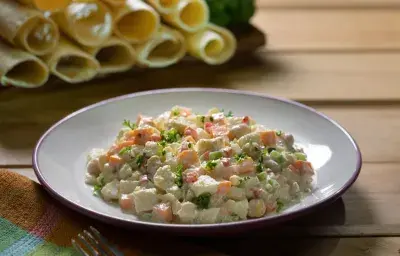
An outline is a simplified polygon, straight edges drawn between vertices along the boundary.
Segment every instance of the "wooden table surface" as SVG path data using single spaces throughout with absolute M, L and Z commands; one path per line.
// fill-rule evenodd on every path
M 200 64 L 196 64 L 128 75 L 123 78 L 106 79 L 80 85 L 66 85 L 57 82 L 35 90 L 25 90 L 13 88 L 0 90 L 0 166 L 10 169 L 36 179 L 31 167 L 31 152 L 38 138 L 52 124 L 64 116 L 82 107 L 110 97 L 143 90 L 172 87 L 195 86 L 215 87 L 247 90 L 285 97 L 302 102 L 330 116 L 349 130 L 361 147 L 364 162 L 359 178 L 342 199 L 323 209 L 274 229 L 279 231 L 275 237 L 270 237 L 272 229 L 236 238 L 187 239 L 187 243 L 197 243 L 228 255 L 248 255 L 248 250 L 271 255 L 400 255 L 400 44 L 400 0 L 257 0 L 259 10 L 253 20 L 255 25 L 268 35 L 268 44 L 254 54 L 219 67 L 210 67 Z

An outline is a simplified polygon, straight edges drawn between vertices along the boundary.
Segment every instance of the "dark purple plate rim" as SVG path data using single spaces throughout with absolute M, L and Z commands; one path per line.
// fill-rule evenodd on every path
M 40 182 L 49 193 L 59 201 L 70 208 L 83 214 L 97 219 L 101 221 L 119 226 L 157 229 L 161 231 L 192 233 L 208 231 L 217 231 L 222 229 L 231 230 L 238 229 L 238 230 L 254 228 L 261 226 L 277 224 L 300 216 L 310 212 L 315 209 L 321 207 L 338 199 L 356 180 L 360 172 L 362 164 L 362 159 L 361 152 L 358 145 L 348 131 L 335 121 L 314 109 L 298 102 L 287 99 L 247 91 L 227 89 L 207 88 L 174 88 L 172 89 L 166 89 L 152 90 L 129 94 L 108 99 L 85 107 L 68 115 L 49 128 L 41 137 L 35 146 L 32 158 L 34 172 Z M 308 110 L 327 120 L 343 132 L 352 143 L 357 153 L 357 164 L 356 169 L 352 176 L 343 186 L 330 196 L 313 205 L 302 208 L 294 211 L 256 219 L 250 219 L 236 222 L 212 224 L 168 224 L 148 222 L 137 220 L 124 219 L 110 216 L 88 209 L 80 205 L 61 196 L 45 179 L 42 174 L 38 165 L 38 153 L 43 142 L 49 134 L 64 122 L 85 111 L 116 101 L 139 97 L 144 95 L 159 94 L 175 92 L 197 92 L 211 92 L 220 93 L 239 94 L 257 97 L 261 97 L 265 99 L 274 100 Z

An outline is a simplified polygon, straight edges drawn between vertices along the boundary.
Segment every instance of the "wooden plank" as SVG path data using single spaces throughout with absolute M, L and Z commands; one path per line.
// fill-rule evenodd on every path
M 359 177 L 352 187 L 348 190 L 342 198 L 324 208 L 319 209 L 309 214 L 274 228 L 268 228 L 275 232 L 268 232 L 274 236 L 317 236 L 322 237 L 377 236 L 389 236 L 400 235 L 400 202 L 400 188 L 395 181 L 400 180 L 400 168 L 398 164 L 370 164 L 366 163 L 363 167 Z M 32 169 L 26 168 L 24 169 L 11 169 L 11 170 L 37 181 Z M 252 233 L 265 236 L 265 230 L 263 229 Z
M 227 254 L 232 256 L 241 255 L 266 255 L 270 256 L 285 255 L 330 256 L 383 256 L 399 256 L 400 241 L 400 237 L 376 238 L 373 237 L 369 238 L 313 238 L 306 239 L 302 238 L 274 238 L 256 237 L 249 233 L 248 235 L 234 238 L 204 238 L 200 240 L 209 246 L 215 245 L 214 248 Z M 262 254 L 259 252 L 264 249 L 266 253 Z M 191 239 L 185 237 L 186 241 Z
M 267 49 L 274 51 L 299 51 L 334 50 L 396 50 L 400 49 L 400 9 L 392 8 L 382 9 L 369 8 L 371 9 L 330 9 L 332 8 L 313 10 L 315 9 L 274 9 L 260 8 L 253 19 L 253 23 L 268 35 L 269 39 Z
M 259 8 L 263 8 L 267 7 L 271 8 L 308 8 L 312 7 L 325 8 L 339 7 L 343 8 L 350 7 L 355 8 L 378 7 L 400 7 L 400 2 L 397 0 L 326 0 L 322 1 L 318 0 L 256 0 L 256 6 Z
M 214 67 L 196 63 L 175 66 L 170 68 L 157 70 L 148 70 L 141 72 L 130 72 L 122 75 L 117 75 L 77 85 L 70 85 L 54 80 L 44 87 L 29 91 L 17 88 L 0 88 L 0 115 L 4 108 L 17 108 L 22 111 L 18 106 L 28 106 L 43 101 L 49 101 L 50 95 L 59 100 L 52 104 L 61 105 L 65 104 L 65 96 L 75 100 L 67 103 L 72 107 L 81 106 L 84 101 L 88 103 L 128 93 L 145 90 L 174 87 L 214 87 L 246 90 L 264 93 L 275 96 L 284 97 L 306 102 L 313 101 L 393 101 L 400 100 L 400 53 L 304 53 L 284 53 L 258 52 L 257 54 L 240 57 L 225 65 Z M 12 118 L 23 117 L 23 112 L 10 116 L 11 113 L 3 112 L 7 119 Z
M 0 108 L 3 112 L 0 122 L 0 166 L 29 166 L 31 163 L 31 155 L 33 147 L 43 132 L 59 119 L 75 110 L 92 103 L 96 102 L 107 95 L 99 93 L 80 94 L 78 90 L 75 94 L 67 94 L 62 90 L 49 93 L 27 93 L 26 95 L 18 94 L 21 97 L 2 101 L 0 99 Z M 400 145 L 400 137 L 397 135 L 400 128 L 400 105 L 376 106 L 366 106 L 362 105 L 350 106 L 345 105 L 321 106 L 315 105 L 317 110 L 321 111 L 341 124 L 353 135 L 361 148 L 364 162 L 399 162 L 398 151 L 398 145 Z M 72 102 L 69 97 L 74 99 Z

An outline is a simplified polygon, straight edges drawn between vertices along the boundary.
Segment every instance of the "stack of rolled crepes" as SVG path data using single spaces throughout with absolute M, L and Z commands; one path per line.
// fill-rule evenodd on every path
M 209 11 L 205 0 L 39 0 L 0 0 L 0 68 L 1 84 L 30 88 L 37 87 L 45 84 L 51 74 L 69 83 L 80 83 L 101 75 L 126 71 L 133 67 L 160 68 L 169 66 L 178 62 L 188 53 L 194 57 L 211 65 L 221 64 L 229 60 L 236 52 L 236 39 L 229 30 L 209 23 Z

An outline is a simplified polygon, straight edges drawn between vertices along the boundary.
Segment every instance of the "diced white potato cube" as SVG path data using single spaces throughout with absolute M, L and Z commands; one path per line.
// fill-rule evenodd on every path
M 89 185 L 93 185 L 97 184 L 97 177 L 88 173 L 86 173 L 85 178 L 85 183 Z
M 241 179 L 240 177 L 236 175 L 232 175 L 229 179 L 233 187 L 234 186 L 238 186 L 240 183 Z
M 154 205 L 158 203 L 158 199 L 155 188 L 151 188 L 149 189 L 145 189 L 134 191 L 133 193 L 135 208 L 137 212 L 138 213 L 152 210 Z
M 101 189 L 101 193 L 104 199 L 108 201 L 111 200 L 120 198 L 119 197 L 119 183 L 116 179 L 108 183 Z
M 177 117 L 177 118 L 170 120 L 169 125 L 170 127 L 175 129 L 181 134 L 183 134 L 184 131 L 187 126 L 190 126 L 191 123 L 184 117 Z
M 188 190 L 187 191 L 185 196 L 185 200 L 187 201 L 191 201 L 195 196 L 194 192 L 190 189 Z
M 205 130 L 201 128 L 197 128 L 196 131 L 198 135 L 198 139 L 211 139 L 211 135 L 205 131 Z
M 119 178 L 123 180 L 124 179 L 126 179 L 132 175 L 132 169 L 130 165 L 129 164 L 125 164 L 120 168 L 119 173 Z
M 206 175 L 203 175 L 199 176 L 198 180 L 190 185 L 191 190 L 194 192 L 195 196 L 198 196 L 204 193 L 208 193 L 215 194 L 217 191 L 217 187 L 218 189 L 219 182 L 212 178 L 212 177 Z
M 257 132 L 253 132 L 248 134 L 247 134 L 243 136 L 239 139 L 238 140 L 238 145 L 241 147 L 243 147 L 246 143 L 250 143 L 254 142 L 258 144 L 262 144 L 260 134 Z
M 97 176 L 98 175 L 99 175 L 101 171 L 100 169 L 99 160 L 97 159 L 92 159 L 87 163 L 86 167 L 88 174 Z
M 160 148 L 161 146 L 156 143 L 158 142 L 151 141 L 147 141 L 145 145 L 144 152 L 144 154 L 148 157 L 150 157 L 156 155 L 160 152 Z
M 251 132 L 251 128 L 246 124 L 242 123 L 240 124 L 234 125 L 230 130 L 230 134 L 231 134 L 233 138 L 237 138 L 238 139 L 245 135 L 250 133 Z
M 248 213 L 249 204 L 247 200 L 248 199 L 245 199 L 238 202 L 235 202 L 235 204 L 232 210 L 232 213 L 237 215 L 241 218 L 239 219 L 246 219 L 246 217 Z
M 234 154 L 240 154 L 242 153 L 242 149 L 240 147 L 237 143 L 231 142 L 231 147 L 233 151 Z
M 128 178 L 128 180 L 138 181 L 140 178 L 142 174 L 138 171 L 134 171 L 131 176 L 131 177 Z
M 121 139 L 125 134 L 126 133 L 132 129 L 128 127 L 126 127 L 125 126 L 121 128 L 117 136 L 117 140 Z
M 210 209 L 206 209 L 198 211 L 197 216 L 197 221 L 202 224 L 213 223 L 215 223 L 217 219 L 220 209 L 221 208 L 208 208 Z
M 253 199 L 249 202 L 248 207 L 248 216 L 251 217 L 261 217 L 265 214 L 266 208 L 266 204 L 265 206 L 264 200 L 260 199 Z
M 147 162 L 147 173 L 148 173 L 150 178 L 154 178 L 153 177 L 158 169 L 162 166 L 162 164 L 161 160 L 159 156 L 153 155 L 155 156 L 150 157 Z
M 227 195 L 228 198 L 239 201 L 240 200 L 242 200 L 246 198 L 245 191 L 245 189 L 232 186 L 230 190 Z
M 172 194 L 170 193 L 166 193 L 168 194 L 160 195 L 159 196 L 160 200 L 163 202 L 169 202 L 171 205 L 172 211 L 175 216 L 177 213 L 181 208 L 181 204 L 177 198 Z
M 246 197 L 249 198 L 255 197 L 254 196 L 254 189 L 259 188 L 260 186 L 260 182 L 258 178 L 256 177 L 248 177 L 250 178 L 245 181 L 244 189 L 245 188 Z
M 119 187 L 120 189 L 120 193 L 124 194 L 128 194 L 133 192 L 138 185 L 139 187 L 139 181 L 125 180 L 121 180 L 120 183 Z
M 178 199 L 182 199 L 183 195 L 182 193 L 182 189 L 177 186 L 178 185 L 174 185 L 166 189 L 166 192 L 172 194 Z
M 184 223 L 191 223 L 196 217 L 197 214 L 196 207 L 197 209 L 196 205 L 190 202 L 185 202 L 181 204 L 181 208 L 182 209 L 178 210 L 177 214 L 179 217 L 181 222 Z
M 208 139 L 201 139 L 197 142 L 195 147 L 196 147 L 197 150 L 199 155 L 201 155 L 208 151 L 212 152 L 213 151 L 217 151 L 221 149 L 225 146 L 224 139 L 223 137 L 216 137 L 218 138 Z
M 165 165 L 165 166 L 158 168 L 158 169 L 155 174 L 153 179 L 154 181 L 155 186 L 163 190 L 165 190 L 170 187 L 171 187 L 176 184 L 175 183 L 176 175 L 171 171 L 171 167 L 169 165 Z

